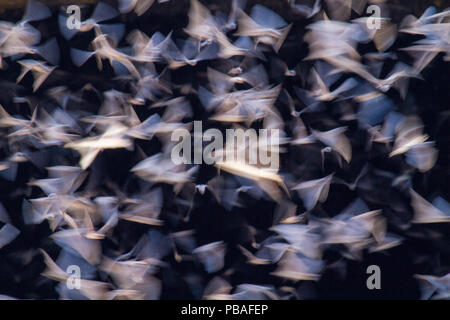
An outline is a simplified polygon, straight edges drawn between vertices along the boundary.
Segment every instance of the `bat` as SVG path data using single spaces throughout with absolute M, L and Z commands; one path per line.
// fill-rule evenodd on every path
M 218 276 L 216 276 L 210 280 L 206 286 L 203 292 L 203 296 L 205 299 L 212 300 L 221 300 L 226 299 L 231 296 L 228 294 L 232 291 L 232 287 L 227 281 L 222 278 Z
M 323 267 L 323 262 L 320 260 L 311 259 L 302 255 L 303 254 L 298 253 L 293 250 L 287 250 L 283 256 L 278 264 L 277 268 L 273 273 L 272 271 L 272 275 L 279 277 L 296 281 L 301 280 L 307 280 L 318 281 L 320 278 L 320 274 Z
M 134 203 L 129 204 L 126 208 L 120 215 L 120 219 L 150 225 L 162 225 L 163 221 L 158 218 L 162 208 L 163 202 L 163 197 L 161 189 L 158 188 L 144 195 L 143 195 L 141 199 L 137 199 Z
M 119 3 L 119 9 L 121 13 L 128 13 L 132 11 L 133 11 L 139 16 L 143 15 L 153 4 L 156 0 L 120 0 Z M 160 3 L 164 1 L 158 0 L 159 4 Z
M 321 243 L 320 235 L 316 232 L 315 228 L 308 225 L 296 224 L 279 224 L 281 225 L 276 225 L 270 228 L 270 230 L 275 232 L 278 234 L 290 244 L 292 248 L 301 253 L 307 257 L 314 259 L 320 259 L 322 255 L 321 248 L 320 249 Z
M 304 4 L 298 4 L 297 5 L 296 0 L 289 0 L 289 4 L 291 8 L 294 12 L 306 17 L 306 18 L 310 18 L 317 14 L 321 9 L 320 1 L 319 0 L 315 0 L 313 5 L 312 7 L 308 5 Z
M 450 295 L 450 278 L 449 274 L 441 277 L 438 277 L 430 275 L 422 275 L 416 274 L 414 277 L 420 281 L 421 287 L 421 294 L 422 292 L 421 299 L 423 300 L 427 300 L 431 298 L 434 299 L 448 299 Z
M 33 0 L 28 0 L 25 9 L 25 11 L 20 23 L 23 24 L 30 22 L 44 20 L 50 17 L 51 16 L 51 12 L 48 7 L 41 3 L 41 2 Z
M 198 0 L 190 0 L 190 7 L 188 13 L 189 18 L 189 22 L 184 31 L 191 37 L 199 40 L 200 41 L 211 41 L 214 39 L 216 31 L 220 30 L 218 25 L 216 21 L 207 8 L 202 5 Z
M 87 169 L 92 163 L 101 150 L 108 149 L 125 148 L 129 148 L 132 146 L 132 142 L 126 135 L 127 127 L 121 124 L 117 123 L 112 125 L 102 134 L 98 136 L 85 138 L 77 141 L 67 143 L 63 147 L 73 149 L 79 152 L 81 156 L 79 164 L 83 170 Z
M 219 241 L 220 242 L 213 242 L 196 248 L 193 253 L 199 260 L 203 265 L 205 269 L 208 273 L 212 273 L 221 270 L 224 266 L 224 260 L 226 252 L 226 247 L 223 242 Z
M 132 168 L 131 171 L 143 179 L 154 183 L 163 182 L 174 185 L 174 189 L 177 191 L 181 190 L 181 187 L 192 179 L 192 175 L 199 169 L 195 166 L 187 170 L 184 169 L 182 165 L 175 165 L 170 158 L 159 153 L 145 159 Z
M 323 178 L 302 182 L 291 188 L 291 190 L 296 190 L 302 200 L 304 205 L 307 210 L 311 210 L 315 207 L 318 202 L 324 202 L 328 196 L 329 189 L 330 185 L 333 175 L 330 175 Z
M 136 29 L 130 33 L 127 37 L 127 42 L 133 46 L 133 50 L 132 59 L 139 62 L 160 62 L 162 59 L 162 53 L 166 51 L 170 43 L 171 39 L 171 32 L 165 37 L 158 31 L 153 34 L 151 38 L 150 38 L 142 32 Z
M 93 48 L 94 46 L 94 51 L 85 51 L 73 48 L 71 48 L 71 57 L 74 64 L 79 67 L 83 65 L 87 60 L 93 56 L 96 56 L 97 60 L 98 67 L 101 71 L 102 67 L 101 59 L 106 59 L 110 61 L 111 66 L 115 67 L 117 72 L 120 74 L 120 66 L 124 66 L 132 75 L 138 79 L 140 78 L 140 74 L 134 65 L 131 61 L 132 57 L 114 48 L 108 40 L 107 35 L 103 34 L 98 34 L 96 38 L 92 42 Z
M 215 166 L 220 169 L 239 176 L 252 180 L 271 197 L 278 202 L 281 201 L 281 194 L 279 191 L 278 186 L 280 187 L 289 195 L 288 191 L 281 176 L 277 174 L 275 170 L 267 168 L 261 168 L 251 165 L 240 162 L 226 159 L 226 161 L 215 162 Z
M 19 236 L 20 232 L 20 231 L 11 224 L 10 223 L 6 223 L 0 230 L 0 249 L 12 242 L 13 240 Z
M 249 16 L 243 11 L 241 9 L 238 20 L 238 28 L 235 35 L 240 36 L 247 36 L 256 38 L 256 43 L 270 44 L 277 53 L 286 38 L 292 26 L 287 24 L 279 15 L 267 8 L 261 5 L 254 5 Z
M 278 296 L 275 292 L 274 287 L 270 286 L 261 285 L 247 284 L 239 284 L 234 292 L 231 297 L 231 299 L 236 300 L 265 300 L 269 299 L 274 300 L 279 300 Z
M 410 191 L 411 199 L 411 205 L 414 212 L 413 223 L 439 223 L 450 222 L 450 205 L 443 200 L 440 200 L 440 203 L 445 204 L 440 206 L 443 207 L 444 211 L 434 205 L 430 203 L 418 194 L 418 193 L 411 189 Z M 434 203 L 436 204 L 436 199 Z
M 16 82 L 20 82 L 26 74 L 30 71 L 32 72 L 35 79 L 33 86 L 34 93 L 42 84 L 47 78 L 50 74 L 56 67 L 50 67 L 45 65 L 45 64 L 38 61 L 30 60 L 22 60 L 18 62 L 22 67 L 22 71 L 18 78 L 17 78 Z
M 52 239 L 59 245 L 67 250 L 75 252 L 85 259 L 85 260 L 94 265 L 99 264 L 101 257 L 101 245 L 98 240 L 90 239 L 82 235 L 80 231 L 83 230 L 73 229 L 67 229 L 65 230 L 57 231 L 51 235 Z
M 352 152 L 350 142 L 344 133 L 347 129 L 344 127 L 338 127 L 340 128 L 333 129 L 329 131 L 322 132 L 320 131 L 312 130 L 312 134 L 320 141 L 331 148 L 342 156 L 342 157 L 348 164 L 351 160 Z

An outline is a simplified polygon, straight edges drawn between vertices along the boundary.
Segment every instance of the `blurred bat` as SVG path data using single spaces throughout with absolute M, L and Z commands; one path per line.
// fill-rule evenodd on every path
M 364 246 L 368 243 L 370 235 L 373 235 L 378 244 L 382 243 L 385 237 L 386 231 L 386 221 L 381 216 L 381 210 L 368 211 L 354 216 L 344 212 L 330 220 L 324 220 L 323 231 L 325 236 L 323 242 L 326 243 L 341 243 L 354 248 L 357 246 Z
M 450 298 L 450 274 L 440 277 L 429 275 L 421 275 L 417 274 L 413 276 L 420 281 L 421 287 L 421 300 L 427 300 L 431 298 L 434 299 L 440 299 L 444 300 Z
M 295 117 L 299 117 L 302 113 L 307 112 L 315 112 L 322 111 L 323 109 L 323 104 L 320 103 L 317 99 L 310 95 L 310 92 L 304 89 L 299 88 L 295 86 L 294 87 L 294 91 L 296 95 L 300 100 L 306 107 L 300 111 L 296 111 L 295 109 L 296 108 L 291 108 L 291 112 Z M 292 103 L 291 106 L 292 107 Z
M 361 126 L 366 127 L 370 134 L 372 134 L 370 142 L 370 146 L 373 141 L 382 143 L 386 143 L 391 141 L 394 136 L 388 136 L 384 131 L 391 128 L 386 126 L 386 124 L 391 125 L 392 119 L 387 118 L 393 114 L 394 105 L 391 99 L 384 95 L 375 91 L 373 91 L 366 94 L 362 94 L 352 99 L 359 104 L 359 109 L 356 115 L 358 122 Z M 378 124 L 383 122 L 385 118 L 383 129 L 379 130 Z
M 254 88 L 263 88 L 269 85 L 269 80 L 266 71 L 262 65 L 256 65 L 248 70 L 236 76 L 229 76 L 213 69 L 208 67 L 207 74 L 210 85 L 215 93 L 221 94 L 225 94 L 229 92 L 232 87 L 236 84 L 248 83 L 250 85 Z
M 224 267 L 224 261 L 226 250 L 226 245 L 221 241 L 213 242 L 199 247 L 194 250 L 193 253 L 200 261 L 203 265 L 205 269 L 208 273 L 212 273 L 216 272 L 220 270 Z
M 252 180 L 262 189 L 270 196 L 275 200 L 279 202 L 282 196 L 277 187 L 281 187 L 289 196 L 289 192 L 287 189 L 281 176 L 277 175 L 277 170 L 266 168 L 260 168 L 255 166 L 240 162 L 226 159 L 226 161 L 216 162 L 215 166 L 220 169 L 239 176 Z
M 127 133 L 128 136 L 139 139 L 145 139 L 150 140 L 154 134 L 165 134 L 170 133 L 175 130 L 179 128 L 183 128 L 189 126 L 182 123 L 178 123 L 166 122 L 161 119 L 158 114 L 154 114 L 141 123 L 141 122 L 137 123 L 132 127 L 130 129 Z
M 352 78 L 346 80 L 338 87 L 332 91 L 329 91 L 328 87 L 321 78 L 317 71 L 314 68 L 312 71 L 313 78 L 312 85 L 312 89 L 309 95 L 320 101 L 331 101 L 338 98 L 342 94 L 349 91 L 353 88 L 358 84 L 356 80 Z
M 81 156 L 80 163 L 81 168 L 84 170 L 90 166 L 95 159 L 99 152 L 105 149 L 128 148 L 132 147 L 132 142 L 126 135 L 127 127 L 121 124 L 117 123 L 116 124 L 109 126 L 103 134 L 95 137 L 90 137 L 73 142 L 68 143 L 63 147 L 73 149 L 79 152 Z
M 399 236 L 388 233 L 384 236 L 384 237 L 382 241 L 378 243 L 376 243 L 370 246 L 369 251 L 370 252 L 378 252 L 390 249 L 397 246 L 401 245 L 404 239 L 404 238 Z
M 48 7 L 41 3 L 41 2 L 33 0 L 28 0 L 25 9 L 25 11 L 20 23 L 23 24 L 30 22 L 44 20 L 50 17 L 51 16 L 51 12 Z
M 330 14 L 330 15 L 333 20 L 337 20 L 344 21 L 349 19 L 351 14 L 352 6 L 352 0 L 327 0 L 325 1 Z
M 319 259 L 322 257 L 320 236 L 316 231 L 315 228 L 308 225 L 296 224 L 282 224 L 274 226 L 269 229 L 279 234 L 282 238 L 289 242 L 294 249 L 307 257 L 314 259 Z
M 358 175 L 352 183 L 349 183 L 344 180 L 339 178 L 335 176 L 333 176 L 332 183 L 342 184 L 348 187 L 349 190 L 354 191 L 358 185 L 359 181 L 367 174 L 369 170 L 369 166 L 367 165 L 365 165 L 361 170 Z
M 413 223 L 439 223 L 450 222 L 450 205 L 446 201 L 441 198 L 437 198 L 432 204 L 427 201 L 412 189 L 410 190 L 411 200 L 411 205 L 414 211 Z M 440 207 L 436 207 L 437 204 Z
M 448 52 L 448 44 L 445 40 L 437 39 L 424 39 L 422 40 L 416 41 L 414 45 L 401 49 L 402 51 L 406 51 L 414 60 L 413 67 L 417 72 L 421 72 L 426 66 L 430 64 L 433 59 L 441 52 L 447 52 L 447 56 L 443 59 L 448 60 L 449 55 Z
M 300 117 L 296 117 L 293 122 L 293 126 L 292 130 L 294 134 L 294 136 L 290 143 L 294 145 L 300 145 L 313 143 L 317 141 L 314 135 L 312 134 L 308 134 L 308 131 L 306 127 Z
M 282 240 L 277 237 L 270 237 L 265 240 L 259 245 L 260 249 L 256 252 L 255 256 L 259 259 L 270 261 L 273 264 L 278 262 L 283 256 L 287 250 L 291 247 L 290 244 L 283 242 L 276 242 Z
M 163 52 L 164 58 L 168 61 L 170 69 L 177 69 L 186 65 L 194 66 L 201 61 L 215 59 L 218 55 L 219 48 L 217 44 L 213 43 L 198 47 L 198 42 L 193 41 L 191 38 L 184 42 L 181 51 L 179 48 L 175 43 L 175 42 L 170 39 L 167 40 L 168 42 L 167 46 Z
M 438 151 L 434 147 L 434 142 L 425 142 L 413 145 L 412 145 L 406 153 L 406 162 L 410 165 L 416 168 L 421 172 L 425 172 L 433 168 L 437 160 L 438 156 Z
M 17 83 L 21 81 L 26 74 L 30 71 L 32 72 L 35 79 L 33 86 L 34 93 L 42 84 L 47 78 L 50 74 L 56 67 L 50 67 L 41 62 L 33 60 L 22 60 L 18 62 L 22 67 L 22 71 L 16 81 Z
M 3 39 L 0 50 L 2 57 L 9 57 L 18 58 L 26 54 L 35 55 L 39 55 L 47 61 L 54 65 L 58 65 L 60 58 L 60 53 L 58 44 L 56 38 L 52 38 L 40 45 L 36 45 L 40 38 L 38 31 L 31 27 L 24 27 L 24 29 L 14 30 L 10 31 L 8 35 Z
M 70 251 L 76 252 L 78 254 L 91 264 L 95 265 L 99 263 L 101 259 L 101 245 L 98 240 L 90 239 L 82 235 L 80 231 L 83 230 L 72 229 L 68 229 L 53 233 L 51 237 L 58 245 Z
M 351 146 L 350 142 L 344 133 L 347 129 L 344 127 L 338 127 L 340 128 L 333 129 L 329 131 L 323 132 L 312 130 L 312 134 L 320 141 L 331 148 L 339 154 L 348 164 L 351 160 L 352 154 Z
M 99 269 L 107 273 L 112 277 L 114 282 L 120 289 L 129 290 L 137 289 L 139 284 L 152 285 L 151 283 L 157 281 L 153 285 L 156 285 L 157 289 L 159 280 L 158 280 L 150 276 L 153 266 L 152 267 L 153 262 L 151 259 L 143 260 L 129 260 L 123 261 L 113 260 L 107 257 L 103 257 L 102 262 L 99 267 Z
M 158 231 L 154 230 L 150 230 L 142 236 L 138 242 L 129 254 L 123 256 L 121 259 L 129 259 L 130 256 L 132 256 L 139 260 L 151 261 L 153 265 L 163 266 L 164 264 L 162 261 L 163 258 L 170 253 L 172 247 L 168 237 L 164 235 Z
M 307 18 L 311 18 L 321 10 L 321 7 L 320 0 L 315 0 L 313 5 L 312 7 L 308 5 L 304 4 L 298 4 L 297 5 L 296 0 L 288 0 L 290 6 L 293 11 Z
M 270 260 L 259 258 L 257 257 L 248 250 L 242 246 L 239 245 L 238 247 L 241 252 L 247 259 L 247 263 L 255 265 L 264 265 L 269 264 L 272 262 Z
M 224 33 L 217 31 L 215 35 L 215 39 L 220 47 L 218 57 L 222 59 L 228 59 L 235 56 L 244 56 L 257 57 L 262 60 L 265 60 L 263 54 L 256 49 L 254 44 L 252 40 L 248 37 L 242 36 L 232 43 Z
M 306 35 L 306 39 L 309 43 L 310 47 L 310 54 L 305 58 L 306 60 L 317 59 L 322 59 L 337 68 L 337 72 L 344 71 L 350 73 L 355 73 L 373 85 L 378 89 L 384 92 L 389 90 L 392 86 L 396 87 L 402 93 L 406 84 L 405 80 L 411 77 L 418 77 L 417 71 L 401 63 L 399 63 L 385 79 L 379 79 L 370 73 L 364 65 L 359 62 L 359 55 L 356 50 L 356 44 L 365 40 L 367 35 L 358 25 L 332 21 L 319 21 L 307 27 L 312 31 Z M 329 42 L 323 42 L 324 38 L 329 39 Z
M 301 254 L 296 252 L 293 250 L 287 250 L 281 259 L 276 270 L 271 274 L 279 277 L 296 281 L 301 280 L 309 280 L 318 281 L 320 277 L 320 273 L 323 267 L 323 263 L 321 260 L 317 260 L 306 257 Z
M 290 30 L 292 25 L 288 25 L 278 14 L 261 5 L 254 5 L 249 16 L 241 9 L 238 20 L 238 30 L 234 35 L 255 37 L 258 44 L 259 43 L 264 43 L 272 46 L 277 53 L 286 38 Z
M 322 59 L 329 63 L 327 58 L 338 57 L 344 57 L 358 64 L 358 61 L 360 57 L 356 49 L 357 42 L 367 40 L 368 38 L 367 34 L 356 24 L 327 20 L 320 20 L 307 26 L 310 31 L 305 36 L 305 38 L 309 44 L 310 51 L 305 60 Z M 320 41 L 319 39 L 327 39 L 327 42 Z
M 20 233 L 20 231 L 11 224 L 10 223 L 6 223 L 0 230 L 0 249 L 2 248 L 13 241 Z
M 163 221 L 158 218 L 163 205 L 163 197 L 162 192 L 160 188 L 159 188 L 144 195 L 142 195 L 141 199 L 137 199 L 134 203 L 127 205 L 126 209 L 122 211 L 120 215 L 120 219 L 150 225 L 162 225 Z
M 234 292 L 231 296 L 231 299 L 236 300 L 265 300 L 269 299 L 273 300 L 277 300 L 279 299 L 277 295 L 273 286 L 260 285 L 248 284 L 239 284 Z
M 260 89 L 261 90 L 252 89 L 236 91 L 224 94 L 210 95 L 206 89 L 199 89 L 199 94 L 204 103 L 206 109 L 214 108 L 217 112 L 209 119 L 224 122 L 245 122 L 249 125 L 255 121 L 264 117 L 273 112 L 273 106 L 282 86 L 278 85 L 278 86 Z
M 186 171 L 183 165 L 175 165 L 169 157 L 164 157 L 164 154 L 159 153 L 145 159 L 132 168 L 131 171 L 143 179 L 155 183 L 163 182 L 173 184 L 176 192 L 180 190 L 183 185 L 192 180 L 192 175 L 199 169 L 195 166 L 187 170 Z
M 450 11 L 447 9 L 440 13 L 436 13 L 436 7 L 432 6 L 425 10 L 421 17 L 417 18 L 412 15 L 408 15 L 404 17 L 401 23 L 401 27 L 402 27 L 401 31 L 414 34 L 424 34 L 420 32 L 428 31 L 427 27 L 430 25 L 440 24 L 444 21 L 446 17 L 450 15 Z
M 127 35 L 127 41 L 133 46 L 133 50 L 132 59 L 139 62 L 160 62 L 162 59 L 162 54 L 167 48 L 170 43 L 171 39 L 171 32 L 165 38 L 160 32 L 156 31 L 150 39 L 145 33 L 144 33 L 136 29 Z
M 8 137 L 15 141 L 25 139 L 36 144 L 38 140 L 40 145 L 60 145 L 69 142 L 77 136 L 71 133 L 65 132 L 69 130 L 70 126 L 74 124 L 73 119 L 62 111 L 55 109 L 52 115 L 50 115 L 44 110 L 40 111 L 41 115 L 40 119 L 37 119 L 37 112 L 38 108 L 35 108 L 31 120 L 29 121 L 29 125 L 26 125 L 9 134 Z M 38 160 L 35 156 L 35 159 L 30 158 L 31 161 Z M 74 132 L 76 129 L 76 124 L 73 130 Z
M 273 223 L 274 225 L 279 223 L 283 224 L 287 224 L 303 222 L 303 221 L 305 217 L 303 214 L 299 215 L 297 215 L 297 210 L 298 206 L 294 203 L 288 200 L 286 200 L 277 205 L 277 207 L 274 214 Z
M 50 227 L 53 232 L 63 221 L 62 212 L 60 206 L 55 203 L 55 197 L 46 197 L 44 198 L 33 199 L 28 202 L 25 198 L 22 203 L 22 211 L 23 219 L 25 224 L 41 224 L 45 219 L 49 220 Z
M 40 32 L 29 24 L 15 24 L 3 21 L 0 24 L 0 52 L 2 57 L 8 57 L 13 56 L 17 54 L 21 54 L 26 48 L 31 47 L 35 45 L 40 41 L 41 37 Z
M 57 227 L 73 222 L 68 217 L 69 215 L 77 218 L 77 220 L 82 220 L 86 213 L 89 213 L 91 217 L 96 215 L 95 205 L 88 198 L 78 195 L 78 196 L 58 194 L 50 194 L 49 196 L 28 201 L 24 199 L 22 206 L 22 211 L 24 222 L 27 224 L 39 224 L 46 219 L 48 220 L 51 230 L 54 231 Z M 72 228 L 77 228 L 76 223 L 71 225 Z
M 290 69 L 284 61 L 275 57 L 270 60 L 270 63 L 271 61 L 270 72 L 272 77 L 281 82 L 285 77 L 293 77 L 297 74 L 295 69 Z
M 6 224 L 10 224 L 11 222 L 10 218 L 6 210 L 2 204 L 0 202 L 0 222 L 2 222 Z
M 16 162 L 10 161 L 4 161 L 0 162 L 0 176 L 5 179 L 10 181 L 14 181 L 16 179 L 18 166 Z
M 159 75 L 154 73 L 148 73 L 146 76 L 145 74 L 139 79 L 137 83 L 133 83 L 132 86 L 134 90 L 134 96 L 130 102 L 134 104 L 141 105 L 145 104 L 145 100 L 156 101 L 159 95 L 166 93 L 172 94 L 171 87 L 170 79 L 166 79 L 169 73 L 168 69 L 164 69 Z
M 244 182 L 241 182 L 241 186 L 233 180 L 229 179 L 225 180 L 223 176 L 217 176 L 210 180 L 209 180 L 205 188 L 207 188 L 213 195 L 217 201 L 219 203 L 228 210 L 232 210 L 233 207 L 237 206 L 239 207 L 243 205 L 239 201 L 239 196 L 241 193 L 245 193 L 251 196 L 256 199 L 262 198 L 263 191 L 255 185 L 243 185 Z
M 418 117 L 410 116 L 403 119 L 396 127 L 396 136 L 392 152 L 390 153 L 390 157 L 405 153 L 406 153 L 407 163 L 423 172 L 430 170 L 434 165 L 437 159 L 437 150 L 433 148 L 433 142 L 426 142 L 428 136 L 423 134 L 423 125 Z
M 173 241 L 175 249 L 175 257 L 179 263 L 180 262 L 183 261 L 181 257 L 176 249 L 176 248 L 180 248 L 184 251 L 190 254 L 194 251 L 197 246 L 195 236 L 194 238 L 195 232 L 194 230 L 185 230 L 183 231 L 175 232 L 170 234 L 169 237 Z
M 11 127 L 15 127 L 16 130 L 8 135 L 10 137 L 23 136 L 27 136 L 35 132 L 34 128 L 31 126 L 36 122 L 37 108 L 34 111 L 30 120 L 26 120 L 10 116 L 8 112 L 0 105 L 0 127 L 4 127 L 8 128 Z
M 216 276 L 210 280 L 206 286 L 203 292 L 203 298 L 210 300 L 221 300 L 226 299 L 231 296 L 228 294 L 232 291 L 232 287 L 227 281 L 222 278 L 218 276 Z
M 135 13 L 139 16 L 143 15 L 153 4 L 156 0 L 119 0 L 119 9 L 121 13 L 125 14 L 130 12 L 134 10 Z M 167 2 L 169 0 L 158 0 L 158 4 L 159 3 Z
M 448 52 L 444 60 L 449 60 L 450 52 L 448 49 L 448 34 L 443 30 L 447 30 L 447 20 L 445 20 L 450 14 L 450 10 L 446 10 L 440 13 L 436 13 L 435 7 L 429 7 L 418 19 L 411 15 L 406 16 L 403 20 L 400 26 L 400 31 L 403 32 L 415 35 L 422 35 L 426 37 L 416 42 L 416 45 L 403 49 L 404 50 L 408 51 L 414 60 L 414 67 L 419 73 L 436 57 L 439 52 Z
M 29 185 L 36 186 L 40 187 L 45 193 L 50 194 L 70 194 L 76 191 L 83 182 L 87 175 L 87 174 L 82 172 L 81 168 L 77 167 L 63 166 L 55 166 L 53 167 L 48 167 L 49 174 L 50 178 L 44 179 L 33 180 L 29 182 Z
M 291 188 L 291 190 L 296 190 L 302 200 L 304 205 L 307 210 L 312 210 L 316 206 L 317 202 L 324 202 L 328 196 L 329 189 L 330 185 L 333 175 L 330 175 L 323 178 L 302 182 Z
M 118 68 L 123 65 L 132 75 L 138 79 L 141 78 L 138 71 L 131 61 L 132 57 L 118 50 L 112 46 L 105 34 L 99 34 L 92 42 L 93 48 L 94 46 L 94 51 L 90 52 L 72 48 L 71 51 L 71 56 L 72 60 L 77 67 L 82 66 L 87 60 L 93 56 L 96 56 L 98 67 L 101 71 L 102 67 L 101 59 L 106 59 L 110 61 L 111 66 L 115 67 L 117 72 L 120 74 L 120 70 Z M 115 64 L 118 63 L 119 65 Z
M 370 136 L 369 144 L 371 145 L 372 142 L 383 143 L 388 146 L 390 142 L 394 140 L 396 128 L 399 123 L 403 120 L 403 116 L 396 112 L 390 111 L 386 116 L 382 127 L 378 126 L 370 127 L 367 130 Z
M 228 18 L 224 27 L 224 31 L 228 31 L 236 29 L 237 25 L 237 19 L 239 15 L 239 10 L 243 10 L 246 4 L 247 0 L 232 0 L 231 6 L 231 10 L 229 14 Z
M 189 18 L 189 22 L 187 26 L 184 30 L 190 37 L 197 39 L 200 41 L 213 41 L 215 34 L 219 28 L 214 18 L 211 14 L 209 10 L 205 7 L 197 0 L 190 0 L 190 7 L 188 13 Z
M 377 18 L 380 24 L 380 28 L 372 29 L 368 29 L 369 23 L 369 17 L 361 17 L 352 21 L 359 23 L 361 27 L 362 27 L 372 40 L 377 48 L 378 52 L 383 52 L 393 45 L 397 37 L 397 28 L 395 24 L 390 23 L 389 18 L 381 17 Z

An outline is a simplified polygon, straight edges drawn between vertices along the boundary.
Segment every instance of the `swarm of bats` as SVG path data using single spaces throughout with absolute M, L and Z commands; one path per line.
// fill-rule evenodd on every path
M 449 111 L 440 114 L 436 130 L 426 126 L 413 99 L 422 93 L 410 91 L 410 83 L 430 81 L 424 74 L 437 60 L 448 67 L 450 56 L 450 9 L 439 12 L 431 6 L 419 17 L 407 14 L 398 22 L 389 17 L 389 5 L 368 0 L 284 1 L 285 13 L 245 0 L 229 0 L 227 13 L 198 0 L 190 0 L 185 27 L 172 29 L 170 18 L 161 30 L 146 16 L 154 5 L 166 5 L 167 1 L 141 0 L 119 0 L 117 8 L 101 1 L 93 8 L 84 8 L 80 30 L 68 29 L 66 8 L 52 9 L 35 0 L 29 0 L 22 18 L 18 22 L 0 21 L 0 68 L 17 82 L 1 79 L 0 132 L 1 136 L 0 183 L 8 186 L 0 201 L 0 263 L 38 261 L 37 277 L 30 286 L 51 286 L 50 296 L 27 295 L 17 296 L 0 287 L 1 298 L 124 299 L 158 299 L 169 297 L 177 281 L 184 284 L 186 297 L 200 299 L 301 299 L 306 282 L 319 282 L 324 272 L 337 269 L 344 278 L 347 264 L 374 253 L 390 255 L 391 249 L 413 239 L 441 245 L 448 256 L 448 224 L 450 220 L 450 191 L 444 187 L 425 187 L 430 175 L 450 175 L 449 154 L 441 154 L 436 142 Z M 211 164 L 175 164 L 171 159 L 171 132 L 181 128 L 191 131 L 194 119 L 211 128 L 247 128 L 280 129 L 280 168 L 276 171 L 234 160 Z M 448 299 L 450 295 L 450 266 L 439 262 L 428 267 L 428 274 L 415 274 L 424 298 Z M 373 2 L 382 6 L 381 29 L 369 29 L 364 9 Z M 143 21 L 157 31 L 132 30 L 123 23 L 127 15 Z M 237 282 L 235 276 L 249 270 L 266 274 L 264 280 Z M 67 270 L 74 264 L 81 269 L 80 287 L 73 289 L 66 284 L 74 276 Z M 45 237 L 30 248 L 22 249 L 20 242 L 35 237 Z M 333 204 L 342 192 L 349 198 L 345 206 Z M 44 26 L 54 19 L 59 29 L 50 34 Z M 286 53 L 293 47 L 308 48 L 293 56 Z M 18 272 L 13 281 L 18 285 L 27 279 Z M 333 261 L 325 257 L 330 251 L 340 259 Z M 44 236 L 38 235 L 38 227 L 47 230 Z M 433 230 L 430 225 L 444 226 Z

